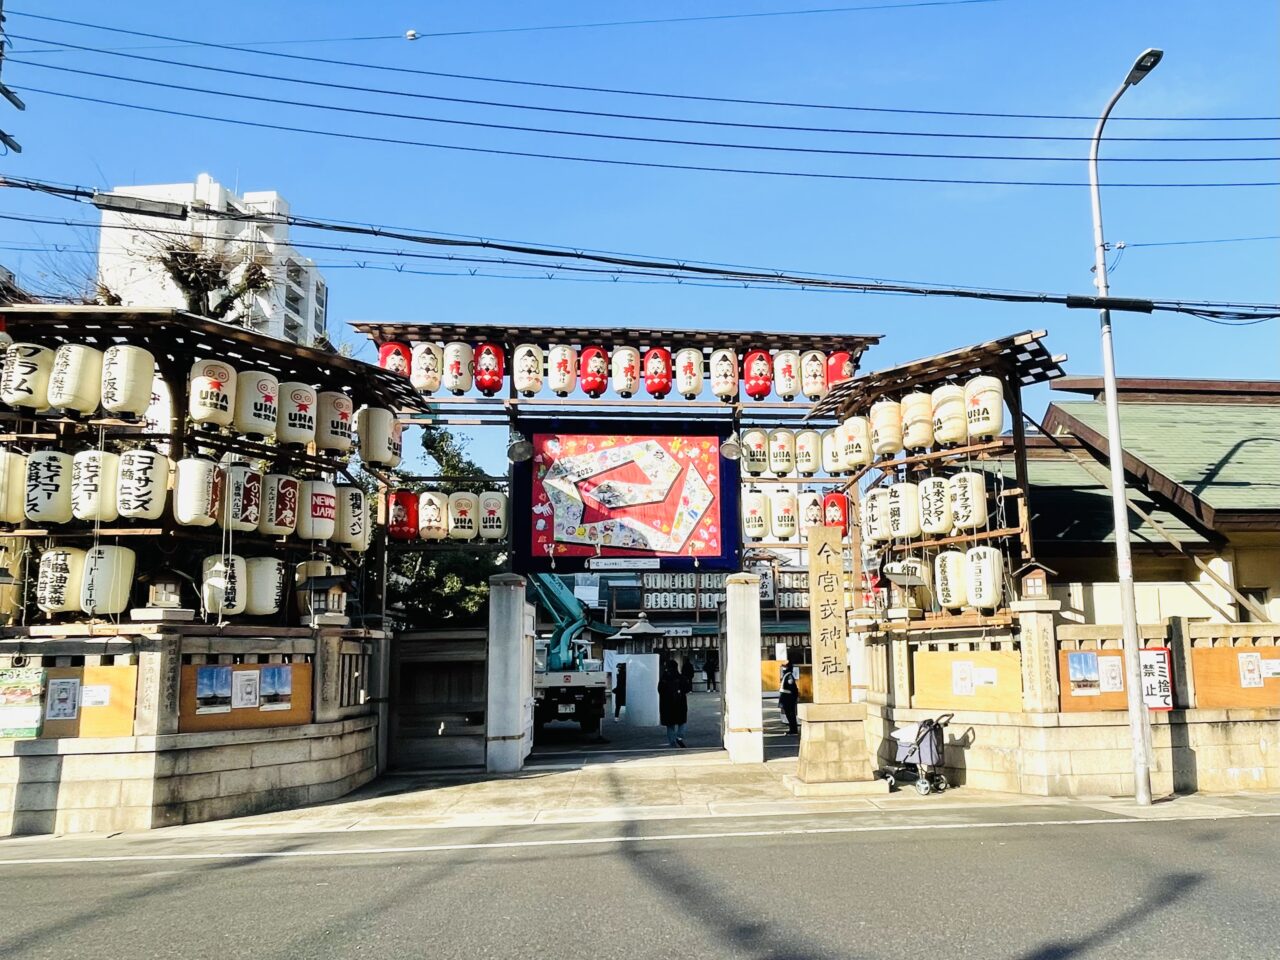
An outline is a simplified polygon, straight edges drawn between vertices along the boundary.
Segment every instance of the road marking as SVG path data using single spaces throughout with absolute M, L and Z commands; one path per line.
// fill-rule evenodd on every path
M 1250 818 L 1249 814 L 1213 814 L 1151 819 L 1133 819 L 1117 817 L 1064 820 L 927 824 L 899 824 L 730 831 L 710 833 L 691 833 L 536 840 L 311 850 L 223 852 L 0 859 L 0 868 L 16 866 L 140 862 L 214 861 L 388 856 L 405 854 L 497 850 L 728 839 L 918 831 L 937 831 L 1095 825 L 1134 825 L 1175 822 Z

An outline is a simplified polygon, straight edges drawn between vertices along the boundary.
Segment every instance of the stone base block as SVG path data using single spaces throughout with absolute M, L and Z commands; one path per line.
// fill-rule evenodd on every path
M 888 780 L 878 779 L 859 781 L 820 782 L 807 783 L 794 776 L 785 776 L 784 783 L 797 798 L 822 798 L 877 795 L 887 795 L 890 791 Z
M 867 708 L 865 703 L 820 704 L 800 704 L 799 715 L 802 722 L 797 781 L 807 785 L 823 784 L 836 785 L 871 782 L 873 776 L 872 758 L 867 748 L 865 725 Z

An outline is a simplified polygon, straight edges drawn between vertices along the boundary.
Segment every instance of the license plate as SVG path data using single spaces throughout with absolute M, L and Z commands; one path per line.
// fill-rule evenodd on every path
M 558 705 L 558 712 L 561 714 L 572 714 L 575 710 L 575 705 L 563 703 Z

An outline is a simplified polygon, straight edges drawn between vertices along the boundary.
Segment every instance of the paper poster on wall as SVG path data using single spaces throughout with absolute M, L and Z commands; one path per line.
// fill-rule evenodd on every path
M 1264 679 L 1269 678 L 1276 678 L 1280 677 L 1280 658 L 1273 658 L 1271 659 L 1263 659 L 1261 665 L 1262 675 Z
M 1145 705 L 1150 709 L 1160 711 L 1171 711 L 1173 707 L 1173 690 L 1171 676 L 1171 652 L 1169 648 L 1160 647 L 1141 649 L 1139 659 L 1142 695 Z
M 228 713 L 231 709 L 232 695 L 232 670 L 231 666 L 209 665 L 197 666 L 196 677 L 196 714 Z
M 231 709 L 250 708 L 257 708 L 260 703 L 259 692 L 260 688 L 259 671 L 255 669 L 233 672 Z
M 1068 669 L 1071 696 L 1099 696 L 1101 691 L 1098 654 L 1093 651 L 1074 651 L 1068 653 Z
M 260 711 L 286 711 L 292 708 L 292 683 L 291 664 L 271 664 L 262 666 L 260 672 Z
M 44 669 L 38 667 L 0 669 L 0 738 L 34 737 L 38 735 L 41 721 Z
M 110 705 L 110 686 L 105 684 L 82 685 L 81 692 L 81 708 L 98 707 L 104 707 Z
M 73 678 L 56 678 L 49 681 L 45 712 L 45 720 L 73 720 L 78 717 L 80 706 L 80 680 Z
M 1240 682 L 1242 688 L 1259 688 L 1264 686 L 1264 679 L 1262 671 L 1262 660 L 1260 652 L 1243 652 L 1238 655 Z
M 953 694 L 957 696 L 973 696 L 975 689 L 974 665 L 972 661 L 953 661 L 952 666 L 952 686 Z
M 995 687 L 997 684 L 997 669 L 994 667 L 975 667 L 973 671 L 974 687 Z
M 1098 664 L 1100 689 L 1101 693 L 1119 693 L 1124 691 L 1124 678 L 1123 659 L 1117 656 L 1099 657 Z

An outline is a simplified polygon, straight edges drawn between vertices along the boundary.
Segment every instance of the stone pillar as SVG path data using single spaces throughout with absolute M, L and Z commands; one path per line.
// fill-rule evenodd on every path
M 1054 616 L 1062 604 L 1058 600 L 1015 600 L 1010 607 L 1018 617 L 1020 629 L 1020 648 L 1024 711 L 1030 713 L 1059 713 L 1059 689 L 1055 625 Z
M 1170 652 L 1175 707 L 1179 709 L 1194 709 L 1196 705 L 1196 695 L 1194 677 L 1192 666 L 1192 639 L 1189 632 L 1190 620 L 1186 617 L 1173 617 L 1168 619 L 1168 641 Z
M 340 675 L 342 638 L 337 630 L 315 630 L 315 652 L 313 660 L 313 702 L 314 722 L 319 723 L 338 721 L 341 717 L 341 679 Z
M 911 707 L 911 651 L 910 646 L 903 637 L 895 637 L 891 634 L 887 641 L 889 648 L 889 661 L 891 672 L 889 687 L 888 703 L 892 708 L 907 709 Z
M 523 658 L 526 654 L 524 639 L 525 579 L 516 574 L 500 574 L 490 578 L 489 623 L 487 650 L 486 770 L 495 773 L 510 773 L 522 770 L 528 733 L 526 725 L 527 702 L 532 693 L 521 683 L 525 673 Z
M 138 638 L 139 647 L 134 730 L 134 736 L 156 736 L 177 733 L 179 722 L 179 699 L 181 660 L 181 635 L 174 633 L 161 633 L 153 637 Z
M 724 741 L 731 763 L 763 763 L 763 724 L 761 686 L 761 647 L 759 576 L 745 573 L 729 575 L 726 582 L 726 636 L 722 662 L 725 715 Z
M 378 721 L 378 732 L 376 748 L 376 768 L 379 775 L 387 769 L 389 754 L 389 683 L 391 648 L 392 638 L 381 632 L 372 632 L 370 638 L 373 645 L 373 651 L 370 661 L 371 678 L 368 691 L 374 705 Z
M 843 796 L 889 793 L 888 780 L 874 779 L 873 757 L 868 748 L 865 727 L 867 705 L 863 703 L 828 704 L 808 703 L 800 705 L 801 739 L 797 776 L 784 778 L 787 785 L 797 797 Z

